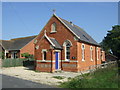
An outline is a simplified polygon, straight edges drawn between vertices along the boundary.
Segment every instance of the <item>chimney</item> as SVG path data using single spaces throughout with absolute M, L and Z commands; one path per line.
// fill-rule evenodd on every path
M 70 20 L 70 24 L 73 26 L 72 20 L 71 22 Z

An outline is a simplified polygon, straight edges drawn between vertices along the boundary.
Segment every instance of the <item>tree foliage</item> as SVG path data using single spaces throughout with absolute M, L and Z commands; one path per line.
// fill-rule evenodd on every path
M 0 58 L 4 59 L 4 52 L 0 52 Z
M 111 53 L 116 56 L 120 59 L 120 25 L 116 25 L 112 27 L 112 30 L 108 31 L 106 38 L 105 36 L 104 38 L 102 42 L 101 41 L 101 45 L 103 49 L 103 51 L 104 49 L 106 53 Z
M 33 58 L 35 57 L 31 54 L 27 53 L 22 53 L 21 56 L 27 58 Z

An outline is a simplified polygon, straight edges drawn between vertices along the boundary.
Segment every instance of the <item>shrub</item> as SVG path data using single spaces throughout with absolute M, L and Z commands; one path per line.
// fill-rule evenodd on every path
M 0 52 L 0 58 L 4 59 L 4 52 Z
M 23 61 L 26 61 L 26 59 L 21 59 L 19 58 L 15 59 L 11 59 L 7 58 L 9 59 L 2 59 L 2 67 L 10 67 L 23 66 Z
M 24 57 L 29 60 L 34 60 L 34 55 L 27 53 L 22 53 L 21 56 Z

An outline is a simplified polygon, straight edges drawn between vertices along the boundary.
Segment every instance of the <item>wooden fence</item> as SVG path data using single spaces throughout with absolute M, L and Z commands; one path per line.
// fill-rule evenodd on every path
M 102 64 L 94 65 L 86 67 L 82 67 L 80 72 L 82 73 L 80 74 L 87 73 L 91 73 L 98 69 L 105 68 L 111 65 L 117 65 L 117 61 L 113 61 L 105 63 Z

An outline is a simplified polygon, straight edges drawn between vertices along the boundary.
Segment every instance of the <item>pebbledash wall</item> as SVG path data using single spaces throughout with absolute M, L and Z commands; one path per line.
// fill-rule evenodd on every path
M 53 15 L 48 22 L 44 27 L 40 33 L 36 38 L 37 42 L 35 43 L 35 47 L 38 47 L 37 49 L 35 48 L 35 53 L 36 65 L 35 67 L 37 71 L 48 72 L 52 72 L 56 71 L 55 66 L 55 53 L 56 51 L 59 52 L 59 68 L 60 70 L 69 71 L 77 72 L 89 69 L 89 66 L 94 65 L 101 64 L 102 59 L 104 61 L 105 59 L 104 52 L 101 53 L 101 51 L 100 46 L 98 46 L 91 44 L 86 43 L 81 41 L 82 42 L 78 42 L 74 37 L 76 36 L 67 29 L 69 28 L 67 28 L 60 22 L 57 17 Z M 55 49 L 51 48 L 51 43 L 44 37 L 45 29 L 46 31 L 46 35 L 49 37 L 55 38 L 63 48 L 62 50 Z M 65 61 L 65 49 L 63 45 L 66 40 L 67 40 L 71 41 L 72 45 L 70 48 L 70 59 L 69 61 Z M 51 33 L 51 25 L 55 22 L 57 26 L 57 32 L 53 33 Z M 47 53 L 46 60 L 44 61 L 41 59 L 43 58 L 42 55 L 43 52 L 42 51 L 43 49 L 47 50 L 46 53 Z M 81 47 L 84 43 L 85 48 L 84 51 L 84 62 L 82 59 L 82 49 Z M 92 53 L 92 59 L 91 61 L 90 47 L 92 47 L 93 48 Z

